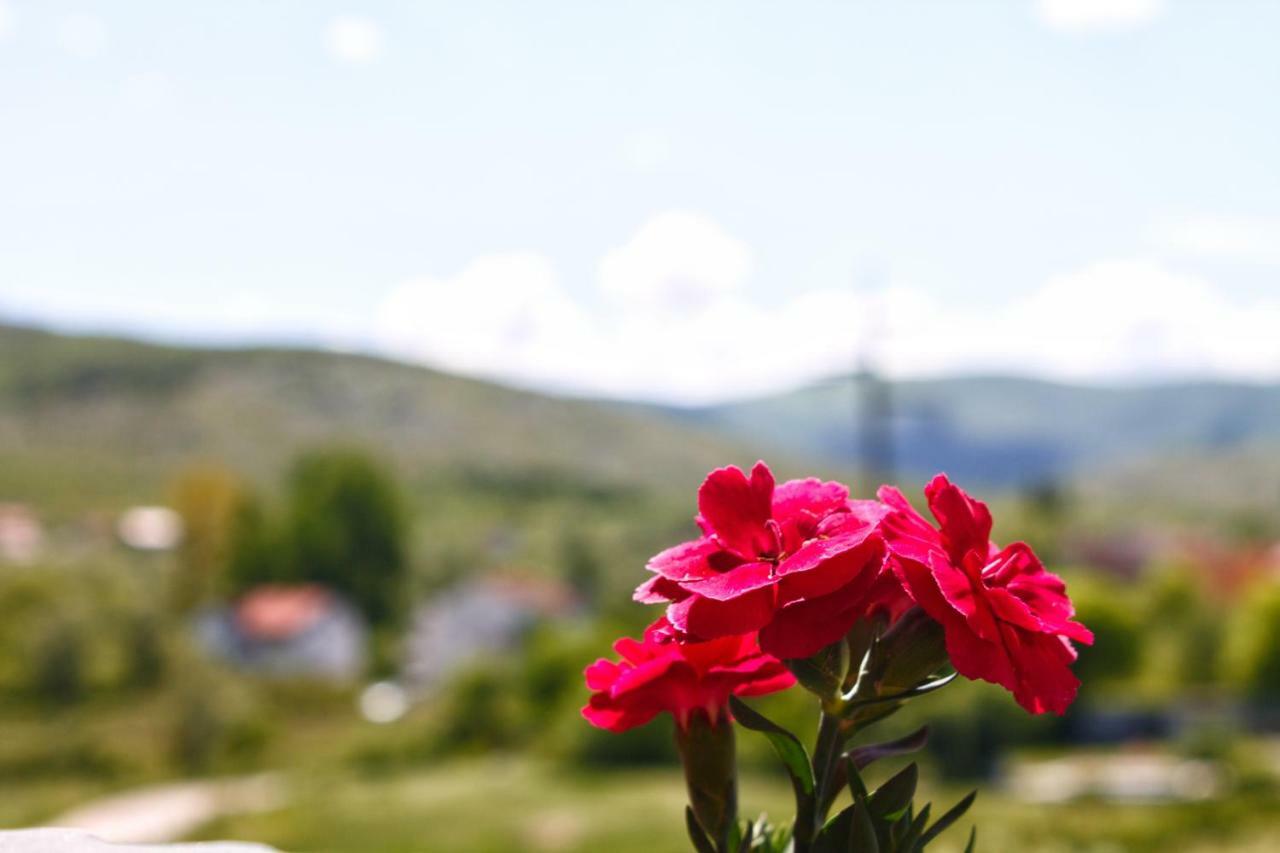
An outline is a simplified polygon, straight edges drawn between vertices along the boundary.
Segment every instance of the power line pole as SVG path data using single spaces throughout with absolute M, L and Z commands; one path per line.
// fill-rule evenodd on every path
M 857 459 L 859 464 L 860 481 L 867 490 L 894 479 L 893 396 L 891 383 L 881 376 L 875 353 L 884 333 L 883 310 L 879 299 L 871 299 L 868 305 L 868 321 L 859 349 L 854 375 L 854 405 Z

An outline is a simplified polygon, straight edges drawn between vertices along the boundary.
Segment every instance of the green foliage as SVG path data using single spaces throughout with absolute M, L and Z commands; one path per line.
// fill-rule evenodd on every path
M 1096 634 L 1093 646 L 1077 646 L 1079 657 L 1073 669 L 1086 691 L 1094 691 L 1112 684 L 1122 683 L 1134 675 L 1142 662 L 1143 644 L 1143 623 L 1131 598 L 1115 582 L 1100 578 L 1082 578 L 1071 581 L 1070 589 L 1077 612 L 1077 618 Z
M 761 733 L 766 737 L 787 770 L 798 798 L 812 797 L 815 786 L 814 774 L 807 751 L 797 736 L 767 718 L 736 697 L 731 696 L 729 701 L 735 720 L 746 729 Z
M 148 689 L 161 685 L 168 663 L 166 640 L 159 618 L 151 613 L 139 612 L 124 618 L 123 631 L 124 660 L 121 683 L 135 689 Z
M 174 602 L 179 611 L 185 611 L 210 599 L 223 585 L 221 575 L 228 565 L 236 521 L 247 496 L 246 487 L 235 473 L 220 465 L 204 464 L 192 467 L 182 472 L 172 487 L 171 504 L 183 519 L 184 535 L 178 554 L 178 569 L 174 582 Z
M 135 565 L 125 566 L 106 561 L 61 566 L 43 565 L 0 572 L 0 689 L 15 689 L 54 705 L 72 705 L 103 691 L 149 689 L 160 685 L 167 671 L 168 648 L 173 630 L 160 611 L 162 586 L 158 581 L 163 568 L 142 559 Z
M 242 592 L 259 584 L 291 581 L 294 564 L 282 527 L 269 517 L 262 503 L 249 496 L 238 507 L 235 514 L 228 547 L 227 584 L 232 593 Z
M 352 450 L 334 450 L 309 453 L 297 461 L 290 479 L 287 527 L 293 578 L 318 582 L 346 594 L 375 626 L 393 623 L 400 614 L 407 566 L 406 543 L 407 517 L 402 497 L 390 471 L 364 452 Z
M 201 661 L 191 660 L 184 668 L 184 673 L 172 699 L 174 706 L 170 714 L 169 755 L 172 766 L 187 774 L 204 774 L 217 769 L 238 767 L 253 762 L 266 746 L 271 736 L 271 727 L 262 708 L 248 686 L 217 671 Z
M 1221 683 L 1224 615 L 1213 598 L 1213 591 L 1190 568 L 1175 566 L 1158 567 L 1144 584 L 1141 593 L 1146 606 L 1141 627 L 1144 650 L 1141 675 L 1149 688 L 1159 697 L 1175 696 L 1192 687 L 1202 687 Z
M 1003 691 L 988 684 L 961 680 L 945 689 L 942 696 L 908 703 L 896 716 L 900 731 L 907 731 L 926 723 L 929 728 L 927 751 L 937 771 L 947 780 L 970 780 L 990 777 L 994 774 L 1001 759 L 1009 750 L 1019 745 L 1051 739 L 1060 723 L 1056 718 L 1029 716 Z
M 1251 590 L 1242 610 L 1233 623 L 1229 643 L 1230 674 L 1234 683 L 1248 699 L 1258 702 L 1274 703 L 1280 699 L 1280 584 L 1269 583 Z
M 595 549 L 581 531 L 575 527 L 569 529 L 564 536 L 561 547 L 561 557 L 565 582 L 579 595 L 584 603 L 593 608 L 600 599 L 605 568 Z
M 30 684 L 33 694 L 52 704 L 67 705 L 82 701 L 88 692 L 87 679 L 87 636 L 83 625 L 71 618 L 57 617 L 46 626 L 37 644 L 31 663 Z
M 349 597 L 375 627 L 394 624 L 401 614 L 409 564 L 407 550 L 408 512 L 398 486 L 390 471 L 372 457 L 358 450 L 325 450 L 308 453 L 296 460 L 288 484 L 288 501 L 281 517 L 272 516 L 257 499 L 239 499 L 228 541 L 227 574 L 231 591 L 238 592 L 263 583 L 308 582 L 322 583 Z
M 468 672 L 454 682 L 448 694 L 438 737 L 441 747 L 450 751 L 480 753 L 495 749 L 511 749 L 519 745 L 528 734 L 520 695 L 508 688 L 506 673 L 500 667 L 478 667 Z

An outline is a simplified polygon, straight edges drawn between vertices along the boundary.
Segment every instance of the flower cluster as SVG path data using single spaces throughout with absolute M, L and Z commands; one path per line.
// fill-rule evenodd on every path
M 691 714 L 702 713 L 713 723 L 722 716 L 730 695 L 756 696 L 791 687 L 795 677 L 777 660 L 761 652 L 753 635 L 730 636 L 704 642 L 675 643 L 665 618 L 648 627 L 641 641 L 623 637 L 613 645 L 621 662 L 600 659 L 585 670 L 587 685 L 594 693 L 582 713 L 592 724 L 618 733 L 648 722 L 662 712 L 672 713 L 681 729 L 689 727 Z
M 924 490 L 930 521 L 896 487 L 881 487 L 877 500 L 853 500 L 844 484 L 808 479 L 776 483 L 768 466 L 759 461 L 748 474 L 733 466 L 712 471 L 698 490 L 696 522 L 702 535 L 657 554 L 646 566 L 652 576 L 635 590 L 638 603 L 666 605 L 665 614 L 637 641 L 623 638 L 615 646 L 621 662 L 598 661 L 586 670 L 587 685 L 593 692 L 583 715 L 596 726 L 622 732 L 667 711 L 675 718 L 690 787 L 693 820 L 705 829 L 712 849 L 729 843 L 730 822 L 722 805 L 736 789 L 698 775 L 693 724 L 716 727 L 736 713 L 739 723 L 769 733 L 776 748 L 785 751 L 777 728 L 731 697 L 760 695 L 789 687 L 797 679 L 821 698 L 825 738 L 818 747 L 828 753 L 859 728 L 887 715 L 910 696 L 941 686 L 951 677 L 933 678 L 947 662 L 960 675 L 1001 685 L 1030 713 L 1065 712 L 1080 685 L 1070 668 L 1077 656 L 1072 643 L 1092 643 L 1092 633 L 1076 620 L 1064 585 L 1023 542 L 1001 548 L 991 541 L 992 519 L 987 507 L 939 474 Z M 814 755 L 812 772 L 816 793 L 799 802 L 793 840 L 797 850 L 805 850 L 822 825 L 839 761 Z M 722 806 L 710 817 L 696 814 L 700 791 Z M 792 773 L 796 758 L 783 754 Z

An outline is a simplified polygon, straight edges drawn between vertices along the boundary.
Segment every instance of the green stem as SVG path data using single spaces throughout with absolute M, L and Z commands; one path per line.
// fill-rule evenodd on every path
M 690 806 L 697 821 L 711 839 L 717 853 L 729 852 L 737 824 L 737 777 L 734 729 L 726 711 L 713 723 L 704 712 L 694 712 L 684 726 L 677 724 L 675 735 L 686 779 Z
M 832 782 L 833 772 L 840 754 L 843 741 L 840 729 L 840 717 L 824 711 L 821 716 L 817 739 L 812 759 L 815 787 L 810 813 L 797 815 L 794 837 L 796 853 L 807 853 L 810 849 L 814 838 L 825 823 L 830 799 L 828 789 Z

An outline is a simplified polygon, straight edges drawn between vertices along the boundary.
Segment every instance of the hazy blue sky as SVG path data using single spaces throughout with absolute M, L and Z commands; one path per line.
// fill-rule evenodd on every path
M 694 401 L 766 391 L 846 368 L 862 349 L 901 375 L 997 370 L 1096 380 L 1208 374 L 1280 379 L 1280 3 L 1221 0 L 1006 0 L 1002 2 L 370 2 L 79 2 L 0 0 L 0 318 L 199 342 L 296 341 L 377 351 L 540 387 Z

